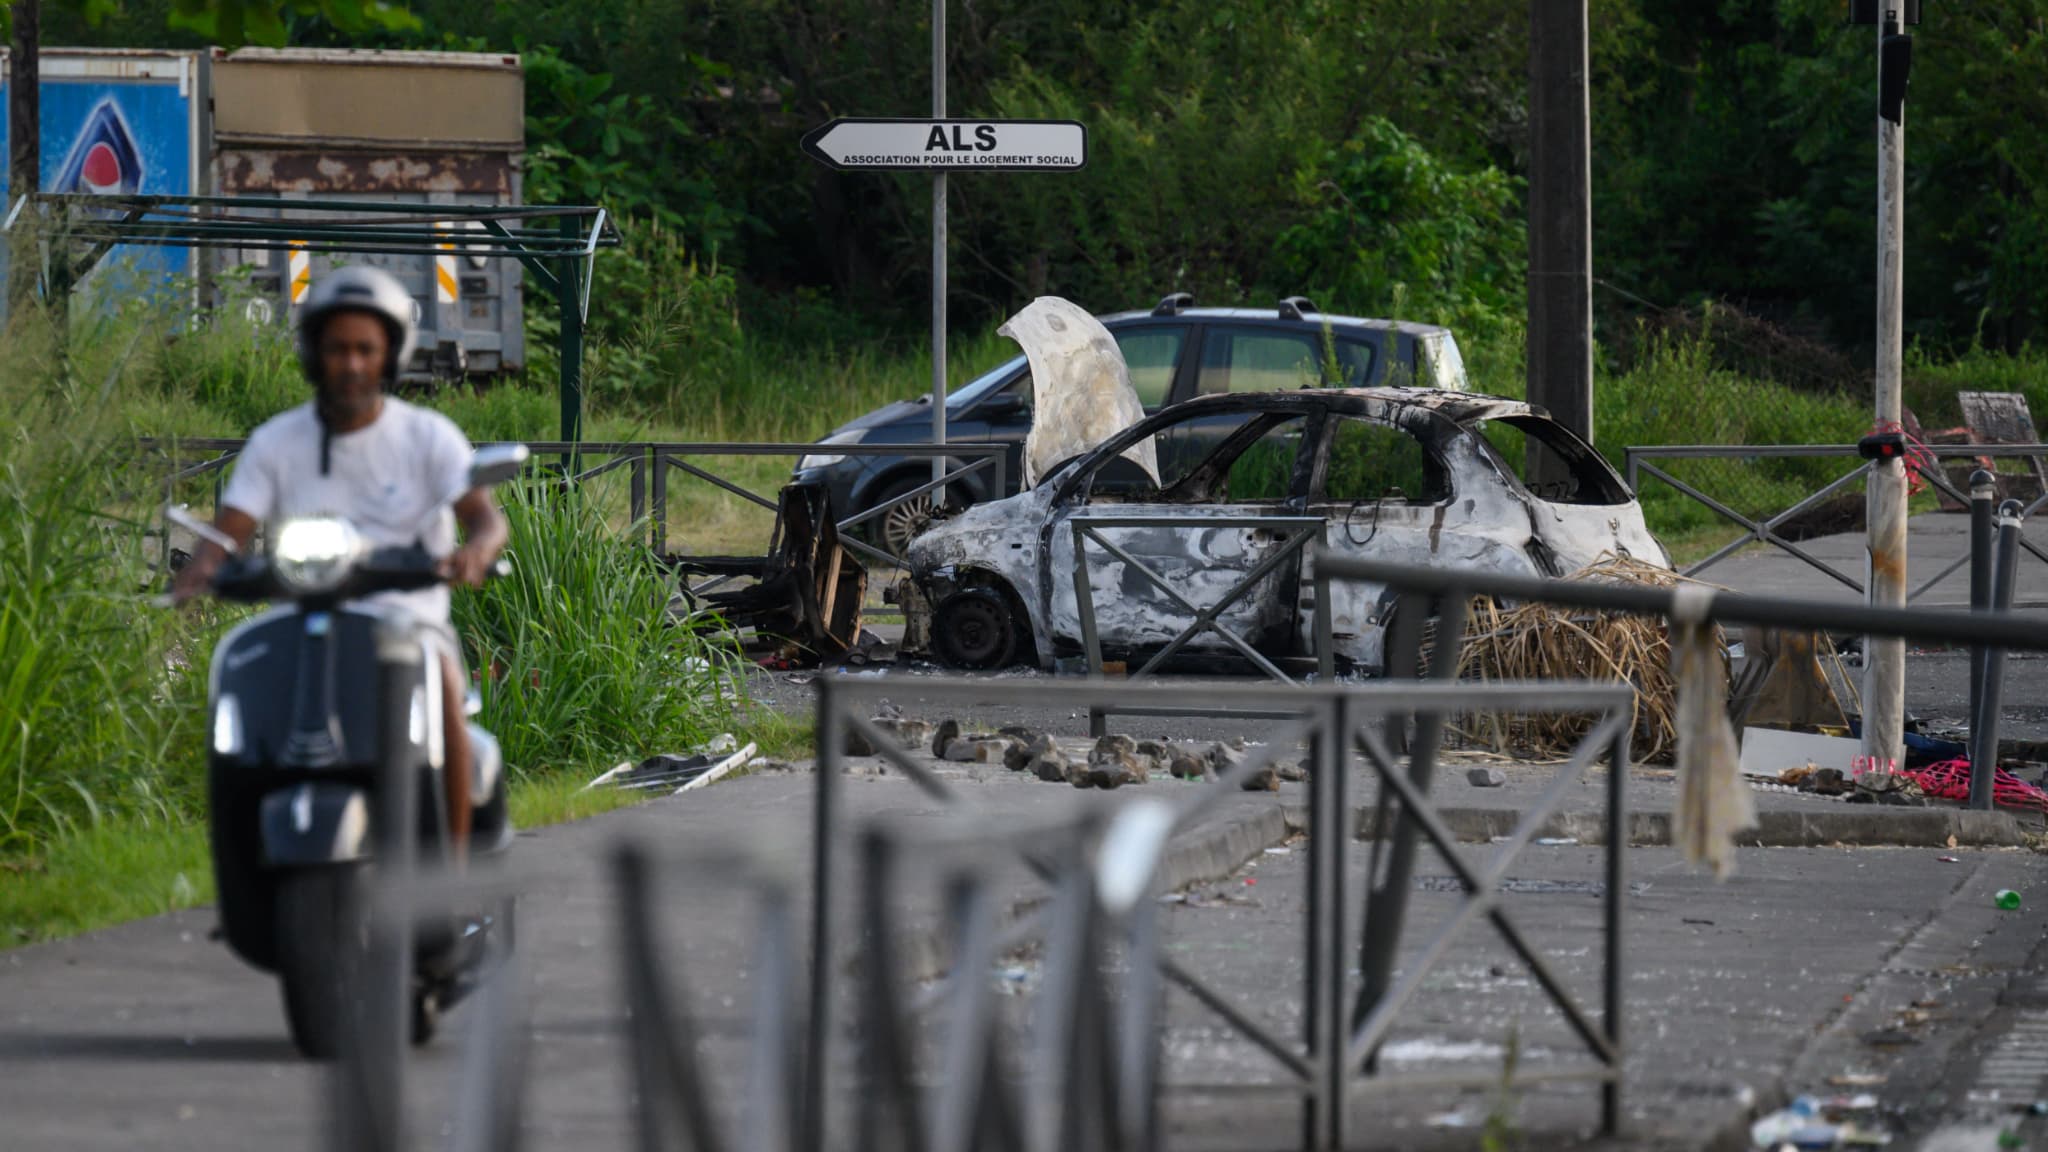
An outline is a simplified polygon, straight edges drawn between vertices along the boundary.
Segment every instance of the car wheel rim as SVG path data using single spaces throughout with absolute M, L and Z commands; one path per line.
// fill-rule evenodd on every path
M 956 661 L 967 667 L 986 667 L 999 657 L 1009 638 L 1009 623 L 1005 610 L 993 600 L 971 595 L 967 598 L 951 605 L 945 620 L 945 641 Z
M 934 504 L 930 494 L 924 494 L 901 502 L 889 508 L 882 516 L 881 533 L 884 545 L 890 553 L 899 557 L 905 554 L 911 540 L 928 526 L 933 518 Z

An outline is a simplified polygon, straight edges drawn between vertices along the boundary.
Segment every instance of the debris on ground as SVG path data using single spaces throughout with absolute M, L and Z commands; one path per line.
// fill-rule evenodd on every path
M 1473 600 L 1471 626 L 1461 654 L 1459 678 L 1486 681 L 1585 680 L 1628 683 L 1635 689 L 1632 756 L 1637 763 L 1667 762 L 1677 750 L 1677 695 L 1671 667 L 1670 638 L 1663 620 L 1623 614 L 1596 613 L 1537 601 L 1506 609 L 1486 596 Z M 1569 755 L 1598 720 L 1594 715 L 1540 714 L 1490 714 L 1474 717 L 1458 730 L 1464 738 L 1499 752 L 1544 758 Z M 1609 555 L 1570 575 L 1569 580 L 1666 588 L 1701 583 L 1644 561 Z M 1725 686 L 1725 639 L 1717 628 L 1713 638 L 1721 653 Z
M 1946 800 L 1967 800 L 1969 796 L 1971 768 L 1968 760 L 1950 760 L 1919 769 L 1908 768 L 1894 774 L 1912 779 L 1927 797 Z M 2038 812 L 2048 812 L 2048 791 L 2022 781 L 2012 773 L 1998 767 L 1994 772 L 1993 800 L 1996 806 Z
M 1499 769 L 1491 767 L 1474 767 L 1467 770 L 1467 779 L 1470 786 L 1484 788 L 1498 788 L 1506 785 L 1506 777 Z
M 723 734 L 699 750 L 688 754 L 657 754 L 636 764 L 622 763 L 590 781 L 583 791 L 607 784 L 623 790 L 645 791 L 670 788 L 677 794 L 706 786 L 756 758 L 758 747 L 752 741 L 740 747 L 732 734 Z
M 949 718 L 940 722 L 931 740 L 930 749 L 932 756 L 943 759 L 948 745 L 961 736 L 961 726 L 957 720 Z
M 1757 1149 L 1777 1150 L 1788 1146 L 1797 1149 L 1839 1149 L 1882 1146 L 1890 1142 L 1890 1135 L 1880 1126 L 1877 1115 L 1879 1101 L 1874 1095 L 1864 1093 L 1822 1100 L 1811 1096 L 1800 1096 L 1786 1107 L 1757 1120 L 1751 1125 L 1751 1141 Z
M 811 665 L 872 648 L 876 641 L 859 626 L 867 585 L 867 568 L 841 543 L 826 488 L 818 483 L 790 483 L 781 490 L 768 554 L 764 557 L 675 555 L 664 558 L 681 574 L 714 577 L 713 584 L 752 576 L 756 582 L 685 599 L 684 609 L 707 608 L 736 631 L 752 628 L 757 643 L 774 636 L 776 647 L 761 661 L 764 667 L 780 669 Z
M 894 739 L 898 746 L 906 751 L 922 747 L 931 734 L 932 726 L 926 721 L 879 714 L 869 721 L 877 730 Z M 856 756 L 871 756 L 879 754 L 872 742 L 859 730 L 848 730 L 845 739 L 845 754 Z
M 1275 762 L 1274 770 L 1280 782 L 1305 782 L 1308 778 L 1308 770 L 1297 761 L 1290 759 L 1283 759 Z
M 1110 734 L 1099 738 L 1088 756 L 1087 771 L 1073 779 L 1074 786 L 1113 789 L 1124 785 L 1145 783 L 1149 776 L 1150 757 L 1140 755 L 1135 741 L 1126 735 Z
M 1176 746 L 1168 762 L 1168 771 L 1174 778 L 1186 780 L 1201 780 L 1208 777 L 1211 763 L 1208 756 L 1198 751 Z
M 1873 803 L 1898 806 L 1923 806 L 1925 802 L 1924 790 L 1915 778 L 1901 772 L 1868 771 L 1855 776 L 1849 797 L 1850 803 Z

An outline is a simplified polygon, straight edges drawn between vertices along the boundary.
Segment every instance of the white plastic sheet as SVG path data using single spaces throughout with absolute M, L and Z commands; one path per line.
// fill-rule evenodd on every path
M 1113 337 L 1091 314 L 1061 297 L 1039 297 L 1014 316 L 998 330 L 1021 345 L 1031 368 L 1033 384 L 1033 422 L 1025 443 L 1023 486 L 1030 489 L 1054 466 L 1096 446 L 1140 420 L 1145 413 L 1130 381 L 1127 365 Z M 1121 453 L 1158 485 L 1159 477 L 1155 445 L 1150 437 Z

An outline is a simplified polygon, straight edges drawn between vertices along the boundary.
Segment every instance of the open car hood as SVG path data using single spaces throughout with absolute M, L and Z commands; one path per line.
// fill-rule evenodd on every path
M 1084 453 L 1144 418 L 1145 413 L 1130 381 L 1127 365 L 1113 337 L 1092 315 L 1061 297 L 1039 297 L 998 329 L 1021 345 L 1031 368 L 1033 387 L 1033 421 L 1025 443 L 1022 484 L 1028 490 L 1059 463 Z M 1157 484 L 1159 477 L 1154 442 L 1149 437 L 1121 453 Z

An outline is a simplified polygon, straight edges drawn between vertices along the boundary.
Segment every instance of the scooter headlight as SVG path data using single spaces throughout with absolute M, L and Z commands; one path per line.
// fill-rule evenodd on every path
M 280 528 L 271 556 L 275 572 L 287 588 L 299 593 L 317 593 L 332 590 L 342 582 L 362 548 L 359 535 L 348 521 L 335 518 L 306 518 L 286 521 Z

